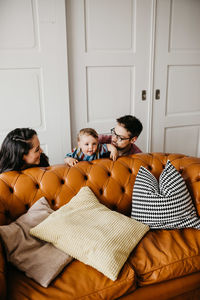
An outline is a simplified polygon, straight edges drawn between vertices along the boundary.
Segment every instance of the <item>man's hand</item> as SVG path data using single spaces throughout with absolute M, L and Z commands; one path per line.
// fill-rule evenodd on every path
M 111 144 L 107 144 L 108 151 L 110 152 L 110 157 L 114 162 L 116 160 L 118 156 L 118 152 L 116 148 L 116 147 Z

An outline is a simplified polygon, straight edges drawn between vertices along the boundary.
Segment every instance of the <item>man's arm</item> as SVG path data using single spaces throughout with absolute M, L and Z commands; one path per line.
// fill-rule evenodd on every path
M 99 143 L 102 144 L 111 144 L 111 135 L 99 135 L 98 138 Z

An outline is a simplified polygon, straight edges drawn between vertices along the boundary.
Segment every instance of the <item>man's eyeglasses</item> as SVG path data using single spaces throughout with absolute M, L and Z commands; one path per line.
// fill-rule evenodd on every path
M 119 136 L 121 135 L 116 134 L 115 130 L 113 127 L 111 130 L 111 134 L 117 138 L 119 142 L 126 140 L 129 140 L 133 137 L 126 138 Z

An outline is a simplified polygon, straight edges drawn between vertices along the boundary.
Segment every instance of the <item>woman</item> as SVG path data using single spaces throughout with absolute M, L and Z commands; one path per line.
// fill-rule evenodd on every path
M 49 162 L 48 157 L 44 154 L 42 149 L 40 147 L 40 143 L 35 130 L 28 128 L 16 128 L 7 135 L 4 140 L 1 147 L 0 154 L 0 173 L 14 170 L 19 171 L 31 167 L 38 166 L 45 167 L 49 166 Z

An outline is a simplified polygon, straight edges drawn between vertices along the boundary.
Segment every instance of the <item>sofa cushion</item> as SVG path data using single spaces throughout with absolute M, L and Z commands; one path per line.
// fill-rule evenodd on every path
M 182 228 L 191 227 L 200 229 L 200 218 L 197 217 L 197 214 L 193 203 L 184 180 L 182 177 L 169 160 L 168 160 L 164 170 L 161 174 L 158 182 L 156 178 L 145 168 L 141 167 L 136 177 L 136 178 L 133 190 L 132 201 L 132 210 L 131 217 L 139 221 L 149 225 L 153 229 L 161 229 Z
M 26 275 L 42 285 L 42 286 L 47 287 L 50 283 L 72 259 L 69 255 L 58 249 L 51 244 L 47 243 L 35 238 L 29 234 L 30 228 L 35 226 L 41 222 L 53 212 L 46 199 L 43 197 L 33 204 L 26 213 L 20 217 L 15 221 L 8 225 L 0 226 L 0 235 L 4 243 L 6 251 L 7 259 L 19 269 L 25 272 Z
M 124 215 L 109 209 L 100 203 L 90 188 L 86 186 L 80 189 L 77 195 L 72 198 L 70 202 L 63 206 L 52 214 L 40 224 L 30 230 L 31 234 L 46 241 L 53 243 L 55 246 L 81 261 L 97 269 L 112 280 L 116 280 L 119 273 L 130 253 L 144 235 L 149 229 L 149 227 Z
M 179 230 L 175 229 L 171 230 L 152 230 L 148 232 L 131 255 L 129 262 L 133 265 L 138 281 L 139 286 L 149 285 L 174 279 L 189 275 L 200 271 L 200 231 L 192 228 L 188 228 Z
M 111 280 L 100 272 L 93 268 L 77 260 L 73 260 L 48 287 L 47 289 L 39 285 L 35 282 L 16 269 L 12 268 L 9 268 L 8 273 L 8 284 L 9 288 L 8 295 L 8 299 L 23 300 L 35 300 L 39 299 L 58 300 L 97 300 L 104 299 L 115 300 L 127 293 L 130 293 L 136 289 L 137 283 L 135 273 L 132 267 L 126 262 L 119 275 L 116 281 Z

